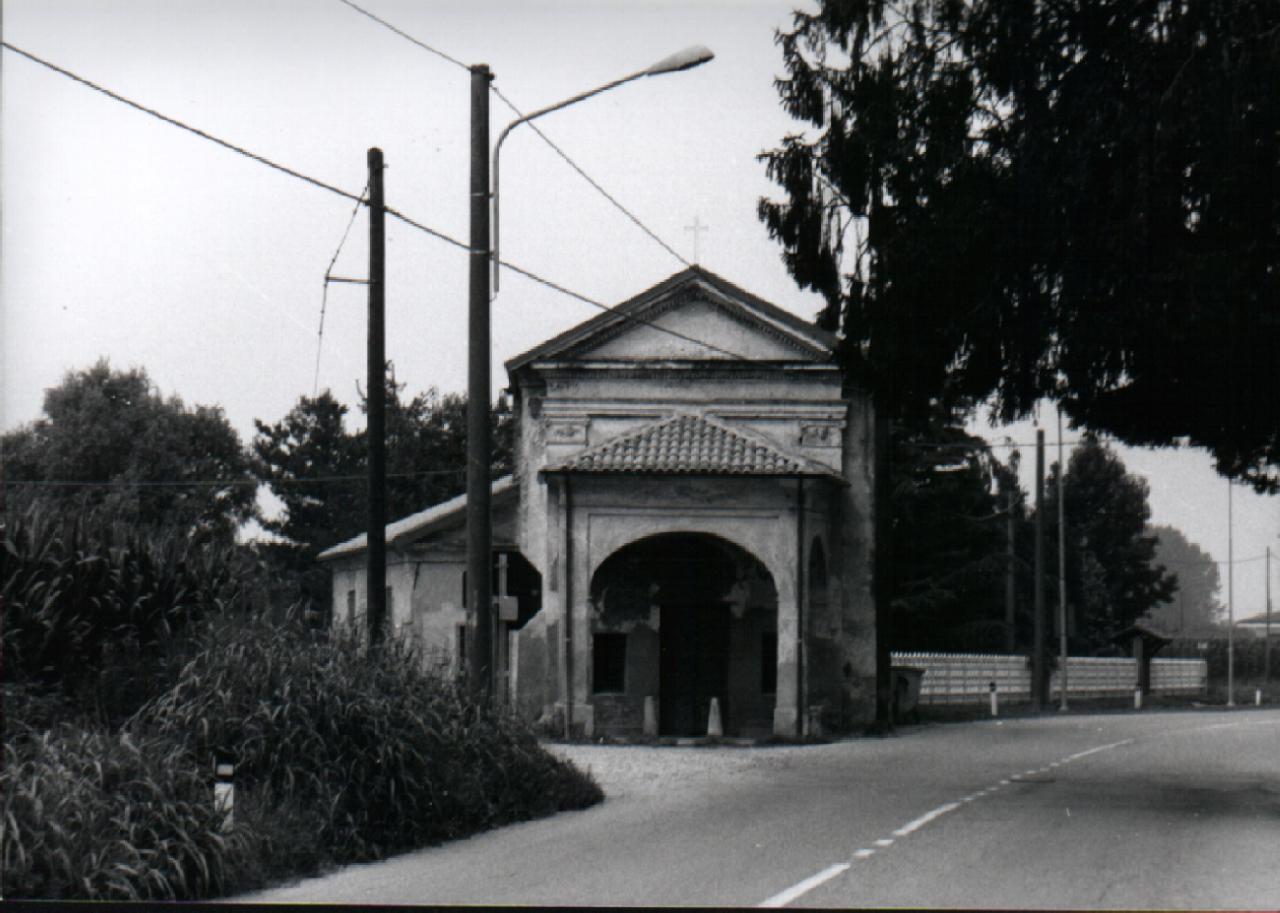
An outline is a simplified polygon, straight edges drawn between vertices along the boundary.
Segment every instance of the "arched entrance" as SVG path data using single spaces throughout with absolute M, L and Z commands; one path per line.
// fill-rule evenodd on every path
M 604 561 L 593 575 L 590 594 L 593 611 L 592 698 L 600 731 L 638 731 L 643 725 L 644 697 L 655 697 L 659 734 L 675 736 L 706 735 L 711 698 L 717 698 L 726 735 L 766 735 L 772 731 L 777 675 L 777 594 L 772 577 L 760 561 L 740 547 L 717 536 L 701 533 L 668 533 L 646 538 L 621 548 Z

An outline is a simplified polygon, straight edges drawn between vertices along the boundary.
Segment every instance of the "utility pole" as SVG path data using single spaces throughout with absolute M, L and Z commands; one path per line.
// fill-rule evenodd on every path
M 1232 708 L 1235 704 L 1234 699 L 1234 613 L 1233 590 L 1234 565 L 1233 554 L 1233 482 L 1228 478 L 1228 638 L 1227 654 L 1228 684 L 1227 706 Z
M 1035 489 L 1036 518 L 1034 537 L 1034 612 L 1032 670 L 1032 709 L 1037 713 L 1043 709 L 1045 701 L 1045 608 L 1043 586 L 1044 564 L 1044 524 L 1043 511 L 1044 481 L 1044 430 L 1038 428 L 1036 434 L 1036 456 Z
M 1060 694 L 1059 711 L 1066 711 L 1068 707 L 1068 639 L 1066 623 L 1065 544 L 1065 505 L 1064 484 L 1065 468 L 1062 433 L 1062 415 L 1060 404 L 1058 410 L 1058 476 L 1057 480 L 1058 510 L 1058 617 L 1059 639 L 1059 688 Z
M 470 686 L 474 694 L 486 699 L 493 695 L 493 642 L 491 561 L 490 466 L 490 293 L 489 98 L 491 74 L 487 64 L 471 66 L 471 142 L 468 371 L 466 511 L 467 533 L 467 591 L 471 622 L 471 651 Z
M 385 215 L 383 185 L 383 153 L 378 147 L 369 148 L 367 155 L 369 191 L 369 267 L 368 292 L 367 389 L 368 489 L 368 514 L 366 588 L 366 618 L 370 651 L 377 649 L 383 640 L 386 626 L 385 559 L 386 496 L 385 489 L 385 261 Z
M 1015 543 L 1016 523 L 1015 508 L 1016 504 L 1018 452 L 1014 450 L 1010 457 L 1008 488 L 1006 494 L 1007 527 L 1006 548 L 1005 613 L 1005 653 L 1014 653 L 1016 648 L 1016 564 Z

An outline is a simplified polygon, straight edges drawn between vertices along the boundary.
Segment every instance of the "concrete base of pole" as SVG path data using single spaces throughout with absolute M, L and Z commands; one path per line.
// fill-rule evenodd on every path
M 1262 693 L 1260 688 L 1255 688 L 1255 706 L 1261 706 L 1262 702 Z
M 1134 709 L 1142 709 L 1143 699 L 1142 691 L 1140 687 L 1134 688 Z
M 708 738 L 721 738 L 723 735 L 723 731 L 719 701 L 717 697 L 712 697 L 710 703 L 707 733 Z
M 656 706 L 656 702 L 654 696 L 645 696 L 643 708 L 643 734 L 647 737 L 656 737 L 658 734 L 658 723 Z

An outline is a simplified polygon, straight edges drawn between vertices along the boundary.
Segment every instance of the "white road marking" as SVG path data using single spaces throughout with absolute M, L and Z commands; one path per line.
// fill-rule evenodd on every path
M 829 880 L 839 875 L 851 867 L 849 863 L 838 863 L 830 866 L 820 872 L 773 896 L 759 904 L 759 908 L 777 908 L 782 907 Z
M 1090 755 L 1132 743 L 1135 739 L 1127 739 L 1078 752 L 1037 770 L 1030 770 L 1023 774 L 1015 774 L 958 801 L 943 804 L 892 832 L 897 838 L 906 836 L 940 816 L 956 809 L 962 804 L 995 792 L 1001 787 L 1022 779 L 1022 777 L 1046 772 L 1050 769 Z M 852 866 L 850 862 L 835 864 L 760 903 L 759 908 L 776 908 L 783 907 L 817 887 L 845 872 Z M 875 854 L 876 849 L 862 848 L 852 854 L 853 859 L 865 859 Z M 876 847 L 884 848 L 893 845 L 894 839 L 881 838 L 874 841 Z M 1065 811 L 1070 817 L 1070 809 Z
M 896 837 L 904 837 L 938 817 L 959 807 L 959 803 L 951 802 L 936 808 L 919 817 L 893 832 Z

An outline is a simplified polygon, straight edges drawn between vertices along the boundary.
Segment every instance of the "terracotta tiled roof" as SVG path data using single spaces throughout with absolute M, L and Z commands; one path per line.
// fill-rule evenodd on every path
M 839 478 L 839 474 L 831 468 L 799 456 L 790 455 L 770 444 L 710 418 L 682 413 L 603 443 L 573 456 L 557 467 L 547 467 L 554 471 L 613 473 L 697 473 L 764 476 L 795 475 L 822 475 Z

